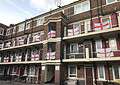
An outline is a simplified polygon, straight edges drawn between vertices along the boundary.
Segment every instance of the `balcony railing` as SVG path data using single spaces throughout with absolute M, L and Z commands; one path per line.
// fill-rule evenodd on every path
M 115 50 L 113 51 L 109 48 L 105 48 L 107 49 L 100 49 L 96 52 L 94 52 L 95 57 L 98 58 L 102 58 L 115 57 L 120 57 L 120 50 Z
M 92 22 L 88 23 L 86 22 L 88 21 L 84 21 L 84 23 L 88 24 L 86 25 L 84 24 L 82 28 L 80 27 L 73 28 L 69 29 L 66 30 L 65 35 L 68 35 L 65 37 L 68 37 L 78 35 L 85 33 L 88 34 L 86 33 L 94 32 L 98 32 L 99 31 L 111 29 L 119 26 L 119 22 L 118 24 L 119 21 L 118 16 L 119 18 L 120 16 L 117 15 L 119 14 L 115 13 L 114 13 L 108 16 L 105 16 L 98 18 L 93 19 Z M 84 32 L 82 32 L 82 29 L 84 29 Z M 80 23 L 79 25 L 81 25 Z
M 66 59 L 80 59 L 85 58 L 85 53 L 70 53 L 66 54 Z
M 47 54 L 46 59 L 49 60 L 54 60 L 55 58 L 56 52 L 50 52 L 48 53 Z

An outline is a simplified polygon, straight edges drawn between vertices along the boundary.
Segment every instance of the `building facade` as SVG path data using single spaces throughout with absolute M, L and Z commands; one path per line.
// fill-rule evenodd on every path
M 120 0 L 80 0 L 70 4 L 60 7 L 56 9 L 24 21 L 11 26 L 2 30 L 0 28 L 1 37 L 2 35 L 0 46 L 0 79 L 11 79 L 15 81 L 30 83 L 38 83 L 41 85 L 47 84 L 50 85 L 51 83 L 55 85 L 102 85 L 106 82 L 119 80 L 120 78 L 120 20 Z

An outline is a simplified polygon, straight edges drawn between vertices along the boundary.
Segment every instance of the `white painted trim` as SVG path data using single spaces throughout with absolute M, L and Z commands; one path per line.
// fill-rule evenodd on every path
M 110 3 L 108 3 L 108 0 L 106 0 L 106 5 L 112 4 L 118 2 L 117 0 L 114 1 Z
M 79 51 L 78 43 L 71 43 L 70 46 L 70 54 L 72 50 L 71 49 L 72 44 L 73 45 L 77 45 L 77 51 Z
M 76 15 L 90 10 L 90 2 L 89 0 L 85 0 L 87 1 L 83 1 L 74 5 L 74 14 L 72 15 Z M 79 12 L 77 11 L 78 9 L 78 4 L 80 7 L 84 5 L 86 3 L 88 3 L 89 5 L 88 4 L 89 8 L 89 9 L 83 11 L 83 8 L 81 12 L 80 10 L 82 8 L 79 8 Z M 76 8 L 77 6 L 77 10 L 75 10 Z M 88 7 L 87 6 L 87 8 L 88 8 Z M 76 11 L 78 12 L 75 12 Z
M 98 65 L 97 69 L 98 71 L 98 80 L 106 80 L 105 72 L 105 68 L 104 65 Z M 103 73 L 104 78 L 100 78 L 100 73 L 99 75 L 100 71 L 99 73 L 99 67 L 102 67 Z
M 113 80 L 116 80 L 118 79 L 115 79 L 115 75 L 114 68 L 114 64 L 112 67 L 113 76 Z M 119 80 L 120 78 L 120 66 L 118 66 L 119 74 Z
M 71 79 L 76 79 L 77 77 L 77 65 L 68 65 L 68 78 Z M 76 77 L 70 77 L 70 66 L 75 66 L 76 70 L 76 75 L 75 73 Z
M 60 70 L 60 66 L 58 64 L 56 67 L 55 65 L 55 70 Z

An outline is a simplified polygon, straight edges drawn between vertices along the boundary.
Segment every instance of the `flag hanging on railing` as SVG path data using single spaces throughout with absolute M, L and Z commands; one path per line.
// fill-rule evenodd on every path
M 31 57 L 31 61 L 38 61 L 39 59 L 39 53 L 37 52 L 32 52 Z
M 56 31 L 52 30 L 49 32 L 48 33 L 48 38 L 51 38 L 56 37 Z
M 102 30 L 102 18 L 101 17 L 99 18 L 93 19 L 93 30 L 96 31 Z
M 102 23 L 103 29 L 107 29 L 112 28 L 111 16 L 106 16 L 108 17 L 103 17 L 102 19 Z
M 80 31 L 79 27 L 75 27 L 77 28 L 74 28 L 74 35 L 78 35 L 80 32 Z

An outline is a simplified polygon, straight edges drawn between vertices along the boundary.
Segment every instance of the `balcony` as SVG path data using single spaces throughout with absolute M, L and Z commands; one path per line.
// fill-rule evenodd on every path
M 119 17 L 117 13 L 113 13 L 113 14 L 106 16 L 101 16 L 103 17 L 93 19 L 92 22 L 89 20 L 85 20 L 84 23 L 80 24 L 82 23 L 73 24 L 68 26 L 68 28 L 65 28 L 64 33 L 65 33 L 64 36 L 65 34 L 64 39 L 67 39 L 76 38 L 80 37 L 93 35 L 98 34 L 109 32 L 120 31 L 119 24 L 120 18 L 120 14 Z
M 54 60 L 55 58 L 56 52 L 50 52 L 48 53 L 47 54 L 46 59 L 49 60 Z

